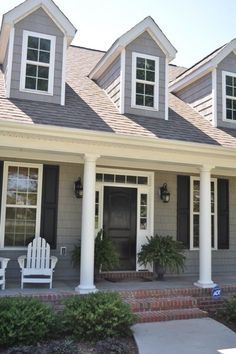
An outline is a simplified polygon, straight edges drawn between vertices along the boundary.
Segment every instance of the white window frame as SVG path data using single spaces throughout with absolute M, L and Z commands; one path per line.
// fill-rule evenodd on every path
M 41 94 L 46 95 L 53 95 L 54 78 L 55 56 L 56 38 L 55 36 L 34 32 L 24 30 L 23 33 L 22 51 L 21 62 L 20 86 L 20 91 L 31 93 Z M 48 91 L 44 91 L 25 88 L 26 68 L 26 64 L 28 63 L 34 65 L 44 66 L 49 68 L 48 87 Z M 50 49 L 50 62 L 48 63 L 44 63 L 33 61 L 27 60 L 27 56 L 28 38 L 29 36 L 36 37 L 41 39 L 45 39 L 50 40 L 51 44 Z
M 132 77 L 131 98 L 131 106 L 132 108 L 149 110 L 154 111 L 158 111 L 159 107 L 159 57 L 133 52 L 132 55 Z M 154 82 L 143 80 L 136 79 L 136 61 L 137 57 L 156 61 L 155 62 L 155 80 Z M 136 82 L 139 82 L 145 84 L 153 85 L 154 87 L 154 106 L 152 107 L 137 105 L 136 104 Z
M 236 73 L 232 72 L 224 71 L 222 71 L 222 103 L 223 117 L 223 121 L 234 123 L 236 123 L 236 120 L 231 119 L 227 119 L 226 104 L 226 100 L 227 98 L 232 100 L 232 99 L 236 101 L 236 97 L 231 96 L 227 95 L 226 94 L 226 76 L 229 76 L 236 77 Z
M 199 250 L 199 247 L 194 247 L 193 232 L 193 218 L 194 214 L 198 214 L 200 219 L 200 205 L 199 206 L 199 213 L 193 211 L 193 189 L 194 181 L 199 181 L 200 183 L 200 177 L 195 176 L 191 176 L 190 179 L 190 250 Z M 215 178 L 211 178 L 211 182 L 215 183 L 214 184 L 214 213 L 211 213 L 211 216 L 214 215 L 214 248 L 211 249 L 213 250 L 217 250 L 218 231 L 217 228 L 218 217 L 217 212 L 217 179 Z M 199 198 L 199 202 L 200 204 L 200 199 Z M 200 235 L 199 233 L 199 237 L 200 239 Z M 199 232 L 200 234 L 200 229 Z
M 9 250 L 16 250 L 25 249 L 28 247 L 19 247 L 11 246 L 4 247 L 5 237 L 5 225 L 6 211 L 7 203 L 6 205 L 7 196 L 8 174 L 8 170 L 9 166 L 23 167 L 32 168 L 38 168 L 38 191 L 37 195 L 36 214 L 36 221 L 35 236 L 40 236 L 40 232 L 41 210 L 42 188 L 43 164 L 36 164 L 19 162 L 5 161 L 4 164 L 3 174 L 2 197 L 1 209 L 0 228 L 0 249 Z M 15 206 L 18 207 L 22 207 L 21 205 Z

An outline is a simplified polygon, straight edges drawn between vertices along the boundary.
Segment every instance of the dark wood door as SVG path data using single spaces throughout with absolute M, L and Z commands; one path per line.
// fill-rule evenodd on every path
M 120 262 L 118 270 L 136 270 L 136 229 L 137 207 L 137 190 L 133 188 L 104 187 L 104 231 L 111 239 L 119 256 L 119 260 Z

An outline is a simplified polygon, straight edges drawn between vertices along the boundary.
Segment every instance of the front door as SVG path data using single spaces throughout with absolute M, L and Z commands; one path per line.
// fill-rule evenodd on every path
M 136 270 L 136 240 L 137 208 L 137 188 L 131 188 L 109 187 L 104 187 L 104 204 L 103 225 L 104 231 L 111 239 L 119 256 L 119 268 L 114 270 Z

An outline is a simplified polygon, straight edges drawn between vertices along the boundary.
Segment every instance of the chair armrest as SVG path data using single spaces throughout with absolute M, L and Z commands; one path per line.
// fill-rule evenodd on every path
M 51 268 L 54 269 L 58 260 L 59 259 L 55 256 L 52 256 L 50 257 L 51 261 Z
M 0 257 L 1 267 L 2 269 L 6 269 L 8 262 L 8 261 L 11 259 L 7 258 Z
M 25 261 L 27 257 L 26 255 L 23 255 L 18 257 L 18 262 L 21 269 L 25 268 L 24 267 Z

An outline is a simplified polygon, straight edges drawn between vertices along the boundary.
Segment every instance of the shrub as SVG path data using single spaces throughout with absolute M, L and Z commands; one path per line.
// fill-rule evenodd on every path
M 235 295 L 230 299 L 225 301 L 225 306 L 224 317 L 227 321 L 231 321 L 236 322 L 236 295 Z
M 99 341 L 96 344 L 96 351 L 100 354 L 108 354 L 112 353 L 117 354 L 129 354 L 129 350 L 128 346 L 124 343 L 116 339 L 112 338 L 107 338 L 107 339 Z
M 20 297 L 5 297 L 0 299 L 0 345 L 6 346 L 24 344 L 33 344 L 40 340 L 44 339 L 50 330 L 54 320 L 54 316 L 51 308 L 38 300 L 37 299 Z
M 130 327 L 134 321 L 134 317 L 130 310 L 129 306 L 122 301 L 118 293 L 109 293 L 100 292 L 69 298 L 65 300 L 65 307 L 63 312 L 64 318 L 64 325 L 73 336 L 75 339 L 82 340 L 94 341 L 103 339 L 109 337 L 117 337 L 119 336 L 124 337 L 129 335 L 132 333 Z

